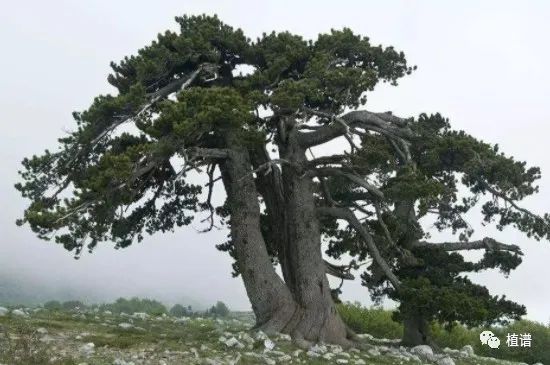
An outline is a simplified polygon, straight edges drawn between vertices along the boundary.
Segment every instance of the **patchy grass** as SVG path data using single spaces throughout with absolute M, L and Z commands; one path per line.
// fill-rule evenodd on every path
M 0 364 L 19 365 L 35 364 L 72 365 L 83 363 L 98 365 L 112 365 L 115 358 L 142 364 L 176 364 L 203 365 L 205 358 L 214 359 L 222 364 L 230 364 L 238 359 L 237 365 L 255 365 L 264 363 L 264 341 L 257 341 L 243 349 L 232 348 L 219 341 L 220 337 L 234 337 L 242 341 L 246 331 L 253 324 L 245 315 L 238 320 L 232 319 L 193 318 L 179 322 L 173 317 L 152 317 L 144 319 L 122 315 L 88 311 L 82 313 L 67 311 L 53 311 L 43 310 L 26 317 L 16 317 L 12 315 L 0 317 Z M 308 364 L 317 365 L 334 364 L 337 358 L 348 359 L 350 365 L 362 358 L 367 364 L 390 365 L 404 364 L 403 360 L 393 357 L 388 353 L 375 356 L 363 352 L 349 351 L 341 357 L 337 354 L 332 359 L 314 358 L 303 352 L 295 356 L 296 348 L 287 340 L 275 338 L 276 344 L 275 352 L 268 355 L 276 358 L 285 354 L 292 355 L 292 360 L 277 360 L 277 364 Z M 365 330 L 378 338 L 394 338 L 400 335 L 400 326 L 390 320 L 390 313 L 382 310 L 369 310 L 357 307 L 344 307 L 343 317 L 348 321 L 353 320 L 359 333 Z M 437 327 L 435 333 L 439 340 L 446 345 L 458 344 L 458 348 L 467 343 L 476 343 L 477 339 L 471 339 L 474 332 L 461 327 L 450 333 L 439 333 Z M 498 363 L 492 360 L 462 358 L 455 360 L 456 365 L 494 365 Z M 92 343 L 96 346 L 91 354 L 83 354 L 80 349 L 86 343 Z M 519 328 L 515 331 L 531 331 L 534 338 L 539 335 L 531 328 Z M 133 326 L 128 329 L 120 328 L 120 323 L 128 323 Z M 407 364 L 416 365 L 421 363 L 411 359 Z M 41 341 L 42 336 L 50 337 L 50 341 Z M 482 349 L 476 349 L 476 353 L 483 354 Z

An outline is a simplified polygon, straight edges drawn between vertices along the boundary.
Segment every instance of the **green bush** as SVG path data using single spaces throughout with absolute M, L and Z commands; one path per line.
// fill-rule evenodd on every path
M 214 317 L 226 317 L 229 315 L 230 311 L 226 304 L 221 301 L 219 301 L 207 311 L 207 314 Z
M 59 301 L 55 300 L 52 300 L 45 303 L 44 303 L 43 307 L 48 310 L 57 311 L 61 310 L 62 309 L 62 305 Z
M 485 346 L 481 346 L 478 339 L 475 348 L 478 354 L 486 356 L 491 356 L 504 359 L 530 363 L 534 363 L 539 362 L 545 364 L 550 364 L 550 326 L 546 326 L 540 323 L 526 320 L 515 321 L 506 327 L 494 328 L 489 329 L 501 340 L 501 345 L 497 352 Z M 507 334 L 514 334 L 518 335 L 526 333 L 531 335 L 532 340 L 531 347 L 510 347 L 506 346 L 506 338 Z
M 142 312 L 146 313 L 150 315 L 158 316 L 163 314 L 167 314 L 167 309 L 161 302 L 154 300 L 144 298 L 144 299 L 135 297 L 130 299 L 122 298 L 117 299 L 114 303 L 106 304 L 102 304 L 99 308 L 104 311 L 108 310 L 114 313 L 123 313 L 132 314 L 138 312 Z
M 73 300 L 69 301 L 66 301 L 62 303 L 62 308 L 65 310 L 70 311 L 68 310 L 82 309 L 86 308 L 86 305 L 82 302 L 78 300 Z
M 345 323 L 356 333 L 367 333 L 377 338 L 388 338 L 390 339 L 401 338 L 403 333 L 403 328 L 401 324 L 394 322 L 391 318 L 391 312 L 380 308 L 367 308 L 358 303 L 343 303 L 338 305 L 338 310 Z
M 169 312 L 171 316 L 178 317 L 190 316 L 192 314 L 192 310 L 191 306 L 185 307 L 184 306 L 180 304 L 176 304 L 171 308 Z

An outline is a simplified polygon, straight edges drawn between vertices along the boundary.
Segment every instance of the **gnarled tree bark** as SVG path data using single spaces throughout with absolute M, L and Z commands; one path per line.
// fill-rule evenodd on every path
M 250 158 L 245 148 L 234 147 L 228 151 L 228 157 L 220 163 L 222 178 L 226 190 L 231 216 L 231 236 L 239 269 L 241 275 L 257 321 L 257 326 L 267 332 L 283 332 L 285 328 L 298 309 L 290 291 L 280 277 L 276 273 L 267 250 L 265 242 L 260 229 L 260 212 L 257 192 L 251 170 Z

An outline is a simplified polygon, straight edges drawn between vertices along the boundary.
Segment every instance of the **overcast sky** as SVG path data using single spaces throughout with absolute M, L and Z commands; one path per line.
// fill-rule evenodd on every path
M 550 113 L 550 85 L 548 36 L 550 32 L 550 1 L 459 1 L 236 1 L 181 0 L 173 1 L 25 1 L 6 2 L 0 15 L 0 175 L 0 230 L 0 277 L 15 277 L 53 293 L 63 291 L 90 299 L 108 299 L 123 295 L 146 295 L 172 302 L 186 298 L 208 304 L 220 298 L 236 309 L 248 309 L 249 305 L 241 280 L 231 278 L 231 259 L 225 254 L 213 247 L 225 238 L 225 230 L 201 236 L 191 226 L 173 234 L 157 235 L 127 249 L 116 251 L 106 245 L 76 261 L 63 248 L 36 239 L 27 227 L 16 227 L 14 223 L 27 204 L 13 188 L 22 158 L 55 147 L 56 139 L 75 127 L 70 112 L 87 108 L 96 94 L 114 92 L 106 81 L 110 61 L 132 54 L 168 28 L 176 30 L 174 16 L 185 14 L 217 14 L 224 22 L 243 29 L 252 39 L 264 32 L 288 30 L 310 39 L 333 28 L 351 27 L 355 32 L 369 36 L 373 44 L 392 45 L 405 52 L 410 63 L 418 66 L 418 70 L 401 81 L 398 87 L 379 87 L 369 95 L 368 109 L 375 111 L 391 111 L 401 116 L 415 116 L 422 112 L 440 112 L 451 119 L 452 125 L 486 141 L 499 144 L 504 151 L 541 168 L 540 193 L 522 205 L 539 213 L 550 210 L 550 159 L 548 140 Z M 474 280 L 487 285 L 495 294 L 503 294 L 526 305 L 529 318 L 545 322 L 550 321 L 550 243 L 530 240 L 511 230 L 500 232 L 486 228 L 476 231 L 476 238 L 491 235 L 503 242 L 521 244 L 525 254 L 524 263 L 506 279 L 496 271 L 477 275 Z M 367 291 L 357 282 L 344 285 L 344 298 L 369 304 Z

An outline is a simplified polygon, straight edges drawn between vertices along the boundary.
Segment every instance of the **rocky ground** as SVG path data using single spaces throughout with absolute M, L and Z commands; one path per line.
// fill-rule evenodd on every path
M 118 315 L 105 311 L 96 310 L 68 312 L 53 312 L 42 309 L 22 309 L 10 310 L 0 307 L 0 365 L 30 364 L 77 365 L 135 365 L 204 364 L 209 365 L 236 364 L 346 364 L 355 365 L 378 364 L 399 364 L 473 365 L 518 364 L 475 355 L 471 346 L 459 350 L 445 349 L 440 353 L 435 353 L 428 345 L 409 348 L 401 347 L 396 340 L 375 339 L 367 334 L 360 335 L 367 349 L 343 349 L 338 346 L 318 344 L 306 350 L 299 349 L 293 345 L 289 336 L 285 335 L 268 336 L 261 332 L 250 332 L 252 317 L 248 314 L 235 314 L 228 319 L 152 317 L 144 313 L 122 314 Z

